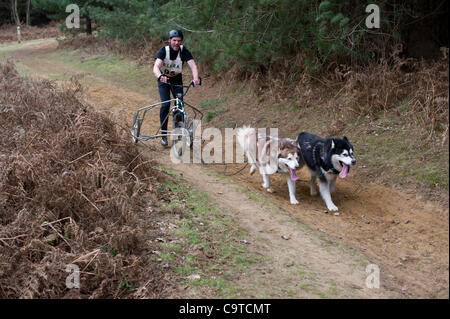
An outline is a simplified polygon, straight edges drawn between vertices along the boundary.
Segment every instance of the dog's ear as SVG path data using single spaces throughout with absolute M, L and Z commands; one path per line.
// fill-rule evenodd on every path
M 280 158 L 284 156 L 284 150 L 286 147 L 287 146 L 285 141 L 281 140 L 282 141 L 278 141 L 278 154 L 277 158 Z
M 335 145 L 335 143 L 333 139 L 334 138 L 327 138 L 324 145 L 324 149 L 327 151 L 334 149 Z
M 343 138 L 345 141 L 349 142 L 348 138 L 345 136 Z
M 279 150 L 282 150 L 290 147 L 290 142 L 289 142 L 285 140 L 279 140 L 278 142 L 278 146 Z

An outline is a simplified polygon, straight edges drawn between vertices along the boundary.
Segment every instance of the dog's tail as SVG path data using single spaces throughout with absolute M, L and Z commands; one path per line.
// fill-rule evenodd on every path
M 242 149 L 247 153 L 249 150 L 251 141 L 256 142 L 256 132 L 254 128 L 248 127 L 244 125 L 243 127 L 238 129 L 237 132 L 237 140 Z
M 256 163 L 257 155 L 257 149 L 256 142 L 257 136 L 256 131 L 254 128 L 248 127 L 244 125 L 243 127 L 238 129 L 236 134 L 238 142 L 241 147 L 246 155 L 247 155 L 248 163 L 252 164 Z

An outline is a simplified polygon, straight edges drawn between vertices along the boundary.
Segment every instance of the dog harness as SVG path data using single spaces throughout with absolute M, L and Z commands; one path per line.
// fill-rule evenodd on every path
M 340 172 L 333 167 L 331 167 L 331 169 L 326 171 L 322 168 L 320 166 L 320 173 L 318 176 L 319 180 L 320 179 L 325 176 L 325 173 L 327 173 L 330 171 L 334 174 L 339 174 Z M 316 149 L 318 145 L 319 144 L 316 144 L 313 149 L 313 152 L 312 152 L 314 164 L 319 164 L 319 163 L 316 158 Z
M 327 173 L 330 171 L 326 171 L 321 168 L 321 173 L 317 176 L 320 178 L 325 176 L 325 173 Z M 331 173 L 335 174 L 339 174 L 340 172 L 333 167 L 332 169 L 331 167 Z
M 169 77 L 172 77 L 182 73 L 182 67 L 181 52 L 183 49 L 183 45 L 181 45 L 176 58 L 175 60 L 170 60 L 170 50 L 169 46 L 166 46 L 165 49 L 166 53 L 163 62 L 162 68 L 160 69 L 161 73 Z

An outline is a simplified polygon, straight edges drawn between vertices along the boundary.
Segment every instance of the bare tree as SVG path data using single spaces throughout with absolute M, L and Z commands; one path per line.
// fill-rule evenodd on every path
M 17 5 L 17 0 L 11 0 L 11 13 L 16 25 L 20 25 L 20 19 L 18 14 Z
M 26 25 L 29 26 L 30 24 L 30 12 L 31 4 L 31 0 L 27 0 L 27 4 L 26 19 Z

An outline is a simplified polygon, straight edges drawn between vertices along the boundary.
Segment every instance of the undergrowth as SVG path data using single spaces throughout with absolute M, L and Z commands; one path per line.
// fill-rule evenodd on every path
M 0 210 L 0 298 L 144 298 L 157 298 L 168 296 L 167 284 L 160 280 L 166 275 L 159 267 L 143 257 L 152 247 L 151 242 L 160 232 L 149 217 L 165 194 L 158 191 L 158 186 L 166 177 L 156 170 L 152 160 L 144 158 L 130 141 L 128 133 L 117 127 L 113 120 L 95 111 L 79 98 L 82 88 L 76 81 L 60 88 L 52 81 L 27 79 L 20 76 L 11 62 L 0 64 Z M 70 288 L 66 283 L 68 265 L 74 265 L 80 269 L 79 288 Z

